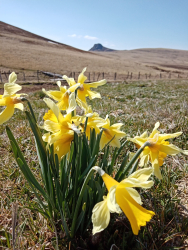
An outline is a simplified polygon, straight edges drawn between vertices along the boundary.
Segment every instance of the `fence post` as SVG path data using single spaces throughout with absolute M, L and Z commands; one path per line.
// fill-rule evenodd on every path
M 89 71 L 88 80 L 90 83 L 90 73 Z
M 1 73 L 0 71 L 0 76 L 1 82 L 2 84 L 2 80 Z
M 116 80 L 116 71 L 114 74 L 114 80 Z
M 138 79 L 140 79 L 140 71 L 138 74 Z
M 162 74 L 160 72 L 160 78 L 162 78 Z
M 37 79 L 39 83 L 39 73 L 37 69 Z
M 98 76 L 97 81 L 99 80 L 100 74 L 99 72 Z
M 102 79 L 104 79 L 104 71 L 102 74 Z
M 151 77 L 151 72 L 149 75 L 149 80 Z
M 95 81 L 95 71 L 93 74 L 93 81 Z
M 25 82 L 25 73 L 23 71 L 23 79 Z
M 132 73 L 131 71 L 130 79 L 132 79 Z
M 73 77 L 75 80 L 75 72 L 73 72 Z
M 6 78 L 8 81 L 8 78 L 6 72 L 4 72 Z

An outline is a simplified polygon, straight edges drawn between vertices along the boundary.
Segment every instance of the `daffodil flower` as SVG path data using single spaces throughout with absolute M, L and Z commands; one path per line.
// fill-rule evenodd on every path
M 79 86 L 77 90 L 77 95 L 80 100 L 85 103 L 86 103 L 86 99 L 87 95 L 90 99 L 90 100 L 96 98 L 101 98 L 101 97 L 100 93 L 93 91 L 89 88 L 98 88 L 96 87 L 101 86 L 107 83 L 105 79 L 97 82 L 90 83 L 86 83 L 84 82 L 88 79 L 87 78 L 84 74 L 84 73 L 86 70 L 86 68 L 85 67 L 78 77 L 78 82 Z M 73 78 L 68 78 L 65 74 L 62 78 L 66 80 L 69 85 L 70 86 L 72 87 L 77 84 Z
M 60 159 L 70 151 L 70 147 L 71 143 L 74 138 L 74 132 L 80 133 L 80 129 L 79 131 L 78 126 L 80 124 L 79 117 L 72 117 L 70 113 L 64 116 L 61 113 L 58 106 L 51 100 L 47 98 L 44 98 L 45 103 L 47 104 L 50 109 L 43 117 L 44 121 L 44 122 L 43 126 L 39 126 L 49 132 L 48 133 L 44 134 L 42 138 L 46 142 L 50 145 L 54 144 L 54 153 L 58 155 L 59 159 Z
M 167 156 L 167 155 L 171 155 L 173 156 L 179 153 L 182 153 L 188 155 L 188 150 L 183 150 L 174 145 L 169 143 L 170 142 L 165 140 L 172 138 L 174 138 L 180 136 L 183 132 L 179 132 L 171 134 L 162 134 L 157 130 L 161 123 L 157 122 L 152 132 L 148 137 L 148 134 L 146 130 L 141 136 L 137 136 L 133 138 L 128 138 L 128 141 L 129 140 L 135 143 L 135 144 L 138 148 L 140 147 L 146 142 L 148 143 L 146 147 L 144 149 L 140 156 L 141 160 L 140 162 L 140 166 L 142 166 L 146 165 L 149 161 L 151 162 L 154 169 L 154 173 L 157 178 L 162 179 L 160 168 L 163 164 L 164 160 Z
M 17 79 L 17 75 L 13 71 L 9 76 L 9 82 L 4 84 L 4 94 L 2 95 L 0 95 L 0 106 L 6 106 L 6 107 L 0 114 L 0 125 L 4 123 L 10 119 L 13 116 L 15 107 L 16 108 L 19 109 L 23 111 L 24 107 L 22 103 L 22 100 L 21 95 L 27 95 L 25 94 L 17 94 L 15 93 L 22 89 L 23 88 L 19 85 L 15 83 Z
M 105 145 L 109 143 L 109 145 L 113 146 L 114 147 L 118 147 L 119 149 L 120 145 L 121 145 L 119 140 L 125 136 L 126 134 L 122 131 L 120 131 L 120 129 L 123 124 L 121 123 L 117 123 L 110 126 L 110 121 L 108 117 L 108 115 L 105 120 L 106 121 L 104 125 L 103 123 L 102 126 L 103 131 L 100 143 L 100 149 L 103 149 Z
M 75 91 L 80 85 L 81 84 L 76 84 L 73 86 L 67 89 L 67 87 L 65 86 L 62 87 L 60 81 L 57 81 L 57 84 L 60 90 L 58 91 L 51 91 L 53 90 L 46 91 L 43 87 L 42 91 L 47 95 L 53 99 L 58 102 L 57 105 L 60 109 L 61 110 L 66 110 L 68 114 L 69 113 L 75 109 L 77 105 L 76 103 L 75 96 Z
M 104 126 L 106 122 L 103 118 L 101 118 L 97 112 L 93 112 L 93 111 L 91 107 L 92 106 L 88 106 L 87 103 L 82 102 L 79 98 L 78 101 L 78 105 L 83 109 L 85 110 L 85 114 L 82 123 L 80 125 L 82 129 L 82 131 L 84 131 L 86 119 L 87 119 L 87 124 L 86 128 L 85 133 L 88 138 L 89 141 L 90 139 L 90 134 L 93 129 L 95 129 L 95 133 L 98 134 L 99 134 L 101 130 L 100 128 L 103 124 Z
M 152 173 L 154 169 L 150 168 L 141 169 L 136 171 L 127 178 L 119 183 L 111 177 L 104 172 L 101 168 L 95 166 L 94 169 L 101 175 L 106 186 L 109 192 L 106 196 L 103 197 L 103 201 L 100 202 L 95 205 L 92 211 L 93 234 L 103 231 L 108 225 L 110 221 L 110 213 L 116 213 L 121 214 L 122 210 L 129 220 L 134 234 L 137 236 L 141 226 L 145 226 L 146 222 L 150 221 L 152 217 L 155 213 L 151 211 L 145 209 L 141 206 L 142 202 L 139 194 L 133 187 L 149 188 L 153 185 L 153 181 L 148 181 L 148 180 Z

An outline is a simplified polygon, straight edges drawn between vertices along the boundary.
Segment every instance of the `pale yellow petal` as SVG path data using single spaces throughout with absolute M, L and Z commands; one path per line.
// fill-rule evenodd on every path
M 43 87 L 42 91 L 47 95 L 53 99 L 57 101 L 61 101 L 63 94 L 61 91 L 51 91 L 53 90 L 46 91 Z
M 159 134 L 159 141 L 166 140 L 168 139 L 177 137 L 181 135 L 183 133 L 181 132 L 176 132 L 178 133 L 168 134 Z
M 24 109 L 24 105 L 21 103 L 16 103 L 18 104 L 14 104 L 14 108 L 15 108 L 19 109 L 23 111 Z
M 13 116 L 14 112 L 14 105 L 10 105 L 6 107 L 0 114 L 0 125 L 1 125 L 7 121 Z
M 44 100 L 44 101 L 47 105 L 53 112 L 57 118 L 58 119 L 60 111 L 59 112 L 59 108 L 51 99 L 47 98 L 42 99 Z
M 12 72 L 9 76 L 9 83 L 15 83 L 17 79 L 17 74 L 16 76 L 15 72 Z
M 79 75 L 78 78 L 78 83 L 83 84 L 84 84 L 84 83 L 87 79 L 87 78 L 84 74 L 84 73 L 86 70 L 86 69 L 85 67 Z
M 129 176 L 128 178 L 135 178 L 141 182 L 143 182 L 147 181 L 152 174 L 153 173 L 153 169 L 151 168 L 144 168 L 140 169 L 136 171 L 130 175 Z
M 142 205 L 141 197 L 139 193 L 134 189 L 130 187 L 126 187 L 126 189 L 131 197 L 139 204 Z
M 120 214 L 122 212 L 119 206 L 116 201 L 115 194 L 117 185 L 116 187 L 116 185 L 111 187 L 109 192 L 107 196 L 107 202 L 108 208 L 111 213 L 118 213 Z
M 47 131 L 54 133 L 58 132 L 61 128 L 60 124 L 50 120 L 46 120 L 44 123 L 43 127 L 42 125 L 43 129 L 45 129 Z
M 87 85 L 93 88 L 98 88 L 96 87 L 101 86 L 105 84 L 106 84 L 107 81 L 104 79 L 97 82 L 89 83 Z
M 4 86 L 4 93 L 3 97 L 5 97 L 13 95 L 17 92 L 23 88 L 19 85 L 14 83 L 5 83 Z
M 76 109 L 77 105 L 75 97 L 75 93 L 74 92 L 70 94 L 69 97 L 69 106 L 67 110 L 66 109 L 67 114 L 71 112 Z
M 160 151 L 161 151 L 167 154 L 168 155 L 175 155 L 181 152 L 181 149 L 180 149 L 174 145 L 172 144 L 166 145 L 160 144 Z
M 150 154 L 152 166 L 154 170 L 154 174 L 158 179 L 162 179 L 162 175 L 161 175 L 159 163 L 158 158 L 159 152 L 155 152 L 151 151 Z
M 110 220 L 110 212 L 107 205 L 107 201 L 106 197 L 102 197 L 104 198 L 104 201 L 102 201 L 96 204 L 93 209 L 92 212 L 92 217 L 93 229 L 92 231 L 93 235 L 104 230 L 109 224 Z
M 91 100 L 95 98 L 101 98 L 101 97 L 100 93 L 99 93 L 95 91 L 87 90 L 87 93 L 90 99 Z
M 63 79 L 65 79 L 69 85 L 70 86 L 72 86 L 76 84 L 75 80 L 73 79 L 75 78 L 69 78 L 65 75 L 64 74 Z

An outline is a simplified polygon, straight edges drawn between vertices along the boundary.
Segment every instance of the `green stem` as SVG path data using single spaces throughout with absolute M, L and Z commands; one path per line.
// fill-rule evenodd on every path
M 93 173 L 94 169 L 92 167 L 91 169 L 88 173 L 82 186 L 82 188 L 80 192 L 76 207 L 75 212 L 73 218 L 73 220 L 71 228 L 71 235 L 72 239 L 75 233 L 75 229 L 78 215 L 79 210 L 81 203 L 84 193 L 85 190 L 88 182 L 90 178 Z

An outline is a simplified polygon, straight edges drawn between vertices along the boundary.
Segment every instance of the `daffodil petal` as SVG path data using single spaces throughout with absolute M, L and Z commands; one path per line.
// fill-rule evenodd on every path
M 86 69 L 85 67 L 79 75 L 78 78 L 78 83 L 83 84 L 87 79 L 87 78 L 84 74 L 84 73 L 86 70 Z
M 47 95 L 53 99 L 57 101 L 61 101 L 62 98 L 64 93 L 63 93 L 60 91 L 51 91 L 53 90 L 46 91 L 43 87 L 42 91 Z
M 104 79 L 97 82 L 90 83 L 86 84 L 93 88 L 98 88 L 96 87 L 101 86 L 105 84 L 106 84 L 107 81 Z
M 183 133 L 181 132 L 176 132 L 178 133 L 168 134 L 159 134 L 159 141 L 163 141 L 168 139 L 177 137 L 181 135 Z
M 88 94 L 90 100 L 94 99 L 95 98 L 101 98 L 101 97 L 100 93 L 99 93 L 95 91 L 87 90 L 87 94 Z
M 147 181 L 152 174 L 153 173 L 153 169 L 151 168 L 142 168 L 144 169 L 140 169 L 136 171 L 130 175 L 129 175 L 128 179 L 131 178 L 135 178 L 141 182 L 143 182 Z
M 7 121 L 13 116 L 14 112 L 14 105 L 10 105 L 6 107 L 0 114 L 0 125 L 6 122 Z
M 75 93 L 74 92 L 70 94 L 69 97 L 69 106 L 67 110 L 66 109 L 67 114 L 71 112 L 76 109 L 77 105 L 75 97 Z
M 107 198 L 105 197 L 103 197 L 104 201 L 102 201 L 96 204 L 93 209 L 92 212 L 92 217 L 93 229 L 92 231 L 93 235 L 104 230 L 109 224 L 110 220 L 110 212 L 107 205 Z
M 58 132 L 61 128 L 60 124 L 56 122 L 50 120 L 46 120 L 43 125 L 42 128 L 46 130 L 47 131 L 54 133 Z
M 24 105 L 21 103 L 16 103 L 18 104 L 14 104 L 14 108 L 20 109 L 22 112 L 24 109 Z
M 4 93 L 3 97 L 5 97 L 10 96 L 14 94 L 23 88 L 19 85 L 14 83 L 5 83 L 4 86 Z
M 136 202 L 130 195 L 126 189 L 125 189 L 123 184 L 119 184 L 116 189 L 116 200 L 118 204 L 125 214 L 129 220 L 134 234 L 137 236 L 141 226 L 145 226 L 146 224 L 146 222 L 150 221 L 153 215 L 155 215 L 155 213 L 151 211 L 145 209 Z
M 12 72 L 9 76 L 9 83 L 15 83 L 17 79 L 17 76 L 15 72 Z
M 174 145 L 173 144 L 165 145 L 161 144 L 160 147 L 160 151 L 161 151 L 167 154 L 168 155 L 175 155 L 181 152 L 181 149 L 180 149 Z
M 141 197 L 139 193 L 133 188 L 129 187 L 126 187 L 126 189 L 131 197 L 139 204 L 142 205 Z
M 60 111 L 59 112 L 59 108 L 51 99 L 47 98 L 42 99 L 44 100 L 44 101 L 47 105 L 53 112 L 57 118 L 58 119 Z
M 111 187 L 109 192 L 107 196 L 107 202 L 108 208 L 111 213 L 119 213 L 119 215 L 122 211 L 116 201 L 115 194 L 117 185 L 116 187 L 116 185 Z
M 69 78 L 65 75 L 64 74 L 63 79 L 65 79 L 69 85 L 70 86 L 72 86 L 76 84 L 75 80 L 73 79 L 75 78 Z

